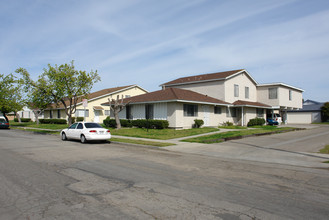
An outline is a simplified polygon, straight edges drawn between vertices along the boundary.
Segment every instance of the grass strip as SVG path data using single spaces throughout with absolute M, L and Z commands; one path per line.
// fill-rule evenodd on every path
M 29 127 L 33 128 L 50 129 L 58 130 L 66 128 L 69 126 L 66 124 L 41 124 L 37 125 L 36 122 L 22 122 L 22 123 L 10 121 L 10 123 L 9 121 L 11 127 Z
M 32 132 L 44 134 L 58 134 L 59 136 L 60 131 L 45 130 L 33 129 L 29 129 L 18 127 L 9 127 L 12 129 L 27 131 Z
M 150 146 L 163 147 L 175 145 L 175 144 L 170 143 L 158 142 L 150 141 L 138 140 L 122 138 L 116 138 L 112 137 L 111 140 L 112 141 L 117 142 L 128 143 L 135 144 L 146 145 Z
M 319 153 L 325 154 L 329 154 L 329 145 L 326 145 L 324 148 L 319 151 Z
M 149 129 L 149 130 L 142 128 L 125 128 L 117 130 L 115 129 L 109 129 L 111 130 L 111 134 L 116 135 L 123 136 L 136 137 L 152 139 L 166 140 L 171 139 L 190 136 L 212 132 L 220 130 L 216 128 L 203 127 L 205 128 L 182 129 L 184 130 L 166 129 Z
M 220 126 L 217 128 L 228 129 L 247 129 L 247 127 L 241 126 L 233 125 L 231 126 Z
M 207 143 L 217 143 L 232 139 L 237 139 L 245 137 L 253 136 L 258 135 L 265 135 L 278 133 L 297 130 L 296 128 L 284 127 L 280 128 L 275 127 L 271 128 L 263 128 L 248 130 L 232 131 L 215 134 L 192 138 L 181 140 L 185 142 Z

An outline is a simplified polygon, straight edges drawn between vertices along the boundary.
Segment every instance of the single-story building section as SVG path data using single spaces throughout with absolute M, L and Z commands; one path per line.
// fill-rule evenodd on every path
M 245 125 L 251 119 L 257 117 L 261 117 L 265 118 L 266 111 L 263 110 L 271 107 L 262 103 L 239 101 L 232 104 L 212 97 L 189 90 L 174 88 L 167 88 L 165 89 L 124 99 L 126 106 L 119 114 L 120 119 L 130 119 L 134 120 L 139 119 L 151 119 L 168 120 L 169 124 L 169 127 L 177 129 L 192 128 L 195 119 L 202 119 L 204 122 L 204 126 L 216 127 L 223 123 L 228 121 L 237 124 Z M 110 103 L 102 103 L 102 106 L 108 106 Z

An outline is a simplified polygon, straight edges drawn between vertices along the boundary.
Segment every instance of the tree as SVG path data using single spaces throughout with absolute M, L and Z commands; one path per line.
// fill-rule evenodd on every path
M 56 105 L 57 107 L 62 104 L 66 114 L 68 117 L 68 124 L 71 125 L 72 123 L 72 116 L 76 111 L 76 106 L 78 102 L 87 97 L 91 90 L 93 85 L 101 79 L 95 70 L 88 73 L 85 71 L 79 71 L 75 69 L 73 60 L 70 64 L 55 65 L 54 67 L 49 64 L 47 69 L 41 74 L 36 82 L 32 80 L 26 69 L 20 68 L 15 71 L 18 73 L 22 73 L 24 81 L 27 86 L 30 86 L 42 93 L 42 97 L 46 98 Z
M 0 75 L 0 110 L 4 115 L 6 118 L 6 113 L 13 112 L 15 112 L 20 123 L 20 118 L 17 112 L 21 110 L 24 106 L 24 101 L 22 92 L 21 87 L 22 81 L 16 77 L 12 74 L 7 75 L 1 74 Z
M 329 102 L 326 102 L 321 108 L 322 117 L 322 121 L 325 122 L 329 120 Z
M 123 101 L 123 95 L 121 99 L 119 99 L 119 95 L 117 95 L 117 99 L 113 99 L 111 100 L 110 98 L 108 99 L 110 108 L 113 112 L 115 119 L 116 123 L 116 127 L 117 129 L 121 129 L 121 123 L 119 117 L 119 112 L 121 112 L 128 103 L 124 104 Z

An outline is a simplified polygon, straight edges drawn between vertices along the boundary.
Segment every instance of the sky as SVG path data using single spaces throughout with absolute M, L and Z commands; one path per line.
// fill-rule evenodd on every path
M 35 80 L 48 65 L 63 64 L 73 61 L 77 70 L 98 71 L 102 81 L 95 84 L 92 91 L 113 87 L 137 84 L 150 92 L 161 89 L 159 85 L 181 77 L 240 69 L 246 69 L 258 83 L 272 83 L 281 82 L 305 90 L 302 98 L 325 102 L 329 100 L 329 36 L 329 0 L 169 0 L 42 0 L 0 0 L 0 74 L 14 73 L 17 68 L 24 67 Z

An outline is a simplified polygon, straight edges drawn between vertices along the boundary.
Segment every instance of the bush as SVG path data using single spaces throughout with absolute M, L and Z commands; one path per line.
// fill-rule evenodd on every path
M 72 117 L 72 123 L 79 122 L 80 122 L 84 121 L 84 117 Z
M 109 115 L 104 121 L 103 119 L 103 124 L 107 127 L 111 127 L 115 128 L 116 127 L 116 123 L 115 119 L 110 119 Z M 132 127 L 133 125 L 131 121 L 126 119 L 120 119 L 121 126 L 124 127 Z
M 200 128 L 204 123 L 205 122 L 201 119 L 196 119 L 194 120 L 195 124 L 192 126 L 195 128 Z
M 39 119 L 39 122 L 42 124 L 67 124 L 67 123 L 66 119 Z
M 322 122 L 326 122 L 329 121 L 329 102 L 327 102 L 321 107 L 322 121 Z
M 29 118 L 21 118 L 21 122 L 29 122 L 32 120 Z M 13 121 L 18 122 L 18 119 L 16 118 L 13 119 L 15 120 Z
M 229 121 L 225 122 L 221 125 L 224 126 L 233 126 L 233 123 Z
M 250 120 L 247 125 L 248 127 L 253 126 L 259 126 L 257 125 L 261 126 L 265 124 L 265 119 L 263 118 L 253 118 L 255 119 L 250 119 Z
M 132 125 L 139 128 L 143 128 L 158 129 L 164 129 L 169 127 L 169 122 L 166 120 L 156 120 L 148 119 L 150 120 L 142 119 L 132 120 Z

